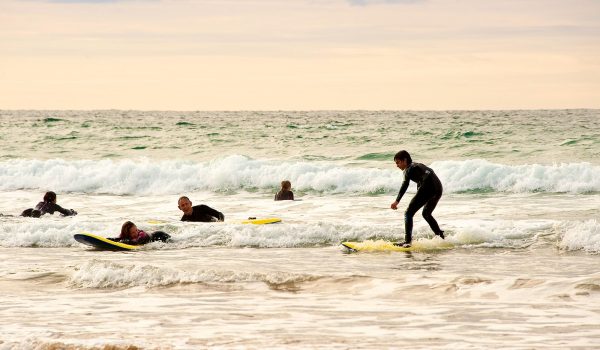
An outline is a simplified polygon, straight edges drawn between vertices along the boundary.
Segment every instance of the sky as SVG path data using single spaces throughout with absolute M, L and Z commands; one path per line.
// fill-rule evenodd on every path
M 600 108 L 600 0 L 219 0 L 0 0 L 0 109 L 85 109 L 197 110 L 411 110 Z

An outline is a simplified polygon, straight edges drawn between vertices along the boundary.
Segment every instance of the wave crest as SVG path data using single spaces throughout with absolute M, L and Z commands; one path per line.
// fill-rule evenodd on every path
M 328 194 L 362 194 L 371 195 L 392 193 L 398 190 L 403 179 L 402 173 L 394 168 L 386 169 L 322 162 L 259 160 L 237 155 L 199 163 L 188 161 L 154 161 L 147 159 L 113 161 L 109 160 L 31 160 L 19 159 L 0 162 L 0 189 L 5 191 L 26 189 L 43 190 L 50 188 L 56 191 L 122 195 L 177 194 L 192 191 L 211 191 L 225 193 L 234 193 L 240 190 L 260 190 L 272 192 L 277 189 L 282 178 L 290 180 L 295 190 Z M 431 166 L 441 178 L 446 192 L 490 191 L 497 192 L 544 192 L 587 193 L 600 191 L 600 167 L 588 163 L 507 165 L 492 163 L 486 160 L 474 159 L 470 160 L 434 162 Z M 416 188 L 412 184 L 410 192 Z
M 208 269 L 202 269 L 194 271 L 188 271 L 171 268 L 158 267 L 151 265 L 130 265 L 94 259 L 78 267 L 68 283 L 71 287 L 80 288 L 114 289 L 119 288 L 128 288 L 142 286 L 148 288 L 171 286 L 178 284 L 203 283 L 241 283 L 262 282 L 271 288 L 278 289 L 282 286 L 317 280 L 320 276 L 279 272 L 268 272 L 264 273 Z

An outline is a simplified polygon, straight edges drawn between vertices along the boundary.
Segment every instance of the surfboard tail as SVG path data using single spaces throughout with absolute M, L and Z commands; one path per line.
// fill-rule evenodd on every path
M 353 248 L 345 242 L 344 242 L 340 244 L 342 245 L 342 246 L 346 248 L 349 252 L 357 252 L 357 250 Z
M 394 242 L 381 240 L 374 241 L 370 240 L 359 242 L 342 242 L 341 245 L 349 250 L 363 252 L 398 252 L 421 251 L 436 251 L 448 249 L 452 249 L 454 246 L 452 243 L 443 241 L 444 242 L 413 242 L 413 245 L 409 247 L 400 246 L 396 246 Z
M 83 233 L 79 234 L 75 234 L 74 237 L 75 240 L 83 244 L 102 250 L 112 250 L 117 251 L 138 249 L 140 247 L 138 246 L 126 244 L 119 242 L 114 241 L 104 237 L 89 233 Z

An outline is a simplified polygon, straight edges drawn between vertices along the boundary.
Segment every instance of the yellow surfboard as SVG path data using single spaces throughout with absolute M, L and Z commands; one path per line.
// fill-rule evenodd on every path
M 342 242 L 341 244 L 350 251 L 373 252 L 377 252 L 396 251 L 400 252 L 415 251 L 428 251 L 450 249 L 454 247 L 453 243 L 445 242 L 432 241 L 422 242 L 413 242 L 411 247 L 406 248 L 399 246 L 395 246 L 393 242 L 380 240 L 375 241 L 371 240 L 360 242 Z
M 74 235 L 74 239 L 79 242 L 86 245 L 91 246 L 98 249 L 107 250 L 134 250 L 139 248 L 140 246 L 126 244 L 124 243 L 113 241 L 104 237 L 89 233 L 83 232 L 84 233 Z
M 267 224 L 278 223 L 282 221 L 281 219 L 277 218 L 266 218 L 260 219 L 254 218 L 250 218 L 246 220 L 244 220 L 240 223 L 245 224 L 253 224 L 258 225 Z
M 251 224 L 260 225 L 278 223 L 282 221 L 280 218 L 270 217 L 272 218 L 249 218 L 245 220 L 235 222 L 235 221 L 232 223 Z M 166 224 L 170 223 L 168 221 L 154 220 L 150 220 L 149 219 L 148 224 L 157 225 Z M 208 222 L 211 223 L 220 223 L 218 222 Z M 231 223 L 231 221 L 227 221 L 227 223 Z
M 150 220 L 149 219 L 148 224 L 157 225 L 165 224 L 169 223 L 167 221 L 155 220 Z

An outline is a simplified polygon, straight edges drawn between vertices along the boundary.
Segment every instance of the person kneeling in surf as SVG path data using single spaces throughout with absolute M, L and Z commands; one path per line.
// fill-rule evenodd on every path
M 121 233 L 118 238 L 109 238 L 111 240 L 131 245 L 140 245 L 160 240 L 160 241 L 165 242 L 170 239 L 170 235 L 166 234 L 165 232 L 159 231 L 154 232 L 150 235 L 143 231 L 138 229 L 136 225 L 130 221 L 126 221 L 122 226 Z
M 408 206 L 405 212 L 405 242 L 401 243 L 394 243 L 394 245 L 405 247 L 410 247 L 412 240 L 413 218 L 416 212 L 423 206 L 422 214 L 425 219 L 434 233 L 444 239 L 444 231 L 441 230 L 437 222 L 432 215 L 432 213 L 436 206 L 442 195 L 443 189 L 441 182 L 432 169 L 420 163 L 413 163 L 410 155 L 407 151 L 401 150 L 393 157 L 397 167 L 403 171 L 404 175 L 404 180 L 397 196 L 396 201 L 391 204 L 391 209 L 397 210 L 397 206 L 407 189 L 411 180 L 417 183 L 417 191 Z

